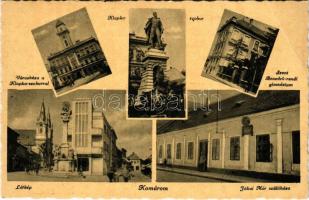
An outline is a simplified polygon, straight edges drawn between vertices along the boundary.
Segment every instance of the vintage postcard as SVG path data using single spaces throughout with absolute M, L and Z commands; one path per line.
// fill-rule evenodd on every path
M 59 18 L 45 25 L 39 27 L 32 30 L 33 35 L 42 57 L 47 71 L 50 77 L 51 82 L 57 95 L 59 95 L 85 84 L 107 75 L 112 74 L 108 64 L 91 23 L 89 16 L 85 8 L 79 10 Z
M 249 94 L 256 95 L 266 67 L 269 58 L 275 42 L 279 29 L 265 24 L 253 19 L 231 11 L 229 10 L 224 10 L 215 38 L 208 57 L 205 63 L 202 76 L 213 79 L 218 82 L 226 84 L 238 90 Z
M 159 199 L 163 198 L 182 199 L 230 199 L 273 198 L 302 199 L 308 197 L 307 148 L 308 141 L 307 28 L 307 1 L 198 1 L 159 2 L 155 1 L 110 2 L 98 1 L 6 1 L 1 4 L 2 9 L 1 20 L 2 70 L 1 111 L 1 190 L 3 198 L 102 198 L 106 199 L 133 198 Z
M 152 130 L 150 121 L 132 121 L 126 120 L 125 105 L 125 91 L 117 90 L 79 90 L 62 97 L 56 98 L 51 90 L 8 90 L 8 96 L 7 155 L 7 181 L 22 181 L 87 182 L 151 182 L 151 134 Z M 113 104 L 103 104 L 111 98 L 116 98 L 120 101 L 113 101 Z
M 226 182 L 249 183 L 278 182 L 282 183 L 289 182 L 300 183 L 300 134 L 306 134 L 300 132 L 300 90 L 261 90 L 256 98 L 236 91 L 227 90 L 189 91 L 188 97 L 189 105 L 189 116 L 187 121 L 158 121 L 157 128 L 157 180 L 161 182 Z M 203 97 L 201 101 L 199 95 Z
M 130 21 L 129 24 L 130 28 L 129 39 L 129 84 L 128 114 L 129 118 L 185 118 L 185 77 L 186 73 L 185 56 L 185 10 L 181 9 L 130 9 L 129 14 Z

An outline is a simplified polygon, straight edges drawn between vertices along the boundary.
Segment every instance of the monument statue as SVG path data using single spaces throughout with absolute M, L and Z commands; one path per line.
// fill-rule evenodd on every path
M 72 112 L 71 107 L 69 102 L 63 102 L 62 107 L 61 114 L 61 118 L 63 123 L 62 142 L 60 145 L 55 146 L 54 153 L 56 155 L 54 158 L 54 163 L 55 163 L 54 167 L 54 171 L 59 171 L 68 172 L 72 171 L 72 159 L 70 159 L 69 150 L 70 146 L 67 140 L 69 128 L 68 126 Z
M 161 21 L 160 18 L 157 17 L 157 13 L 155 12 L 153 12 L 153 17 L 149 18 L 145 26 L 145 32 L 147 36 L 147 39 L 148 45 L 149 43 L 152 48 L 161 49 L 162 49 L 162 42 L 161 37 L 163 33 L 163 26 Z
M 62 108 L 61 117 L 64 123 L 67 123 L 69 121 L 70 117 L 70 116 L 72 113 L 70 106 L 70 103 L 67 102 L 63 102 Z

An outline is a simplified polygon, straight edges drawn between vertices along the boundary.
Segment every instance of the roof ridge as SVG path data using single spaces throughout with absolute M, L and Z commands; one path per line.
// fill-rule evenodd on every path
M 162 126 L 164 127 L 158 130 L 158 134 L 179 130 L 195 127 L 201 125 L 223 120 L 252 114 L 284 107 L 299 104 L 299 90 L 265 90 L 260 92 L 256 98 L 245 94 L 239 94 L 225 99 L 221 101 L 221 110 L 216 109 L 205 116 L 205 112 L 199 108 L 195 110 L 190 111 L 188 120 L 174 120 L 168 121 Z M 209 107 L 212 107 L 216 104 L 212 103 Z

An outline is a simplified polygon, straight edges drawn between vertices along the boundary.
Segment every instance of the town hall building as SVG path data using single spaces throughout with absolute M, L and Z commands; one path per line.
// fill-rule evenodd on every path
M 74 42 L 71 37 L 70 31 L 62 20 L 57 20 L 55 26 L 60 43 L 61 42 L 63 49 L 60 51 L 50 54 L 47 59 L 49 66 L 49 72 L 52 79 L 52 82 L 56 90 L 66 86 L 73 85 L 75 81 L 81 78 L 92 75 L 92 76 L 107 75 L 111 73 L 108 64 L 101 48 L 97 39 L 92 36 L 82 41 L 78 40 Z

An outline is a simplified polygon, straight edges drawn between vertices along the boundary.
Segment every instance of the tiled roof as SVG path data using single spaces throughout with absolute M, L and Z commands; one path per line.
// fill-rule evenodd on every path
M 36 130 L 27 130 L 21 129 L 20 129 L 13 130 L 19 134 L 18 140 L 18 144 L 19 143 L 24 146 L 31 146 L 35 145 L 35 140 Z
M 264 39 L 267 39 L 266 32 L 265 32 L 252 24 L 249 23 L 242 19 L 238 20 L 236 22 L 237 25 L 250 32 L 252 32 L 256 35 Z
M 253 24 L 248 22 L 243 19 L 245 18 L 239 19 L 235 18 L 237 17 L 233 17 L 226 21 L 226 22 L 223 26 L 219 28 L 218 32 L 222 31 L 222 30 L 230 24 L 233 24 L 249 32 L 262 39 L 267 41 L 269 39 L 266 32 L 262 30 Z
M 211 111 L 207 112 L 200 109 L 195 110 L 188 113 L 188 120 L 180 120 L 158 121 L 157 134 L 167 133 L 168 132 L 185 129 L 221 120 L 260 112 L 292 105 L 299 104 L 300 100 L 299 91 L 295 90 L 276 90 L 268 91 L 259 91 L 258 97 L 252 97 L 245 94 L 240 94 L 226 99 L 221 102 L 221 111 L 217 111 L 217 103 L 212 104 L 209 106 Z M 218 94 L 223 93 L 228 91 L 220 90 Z

